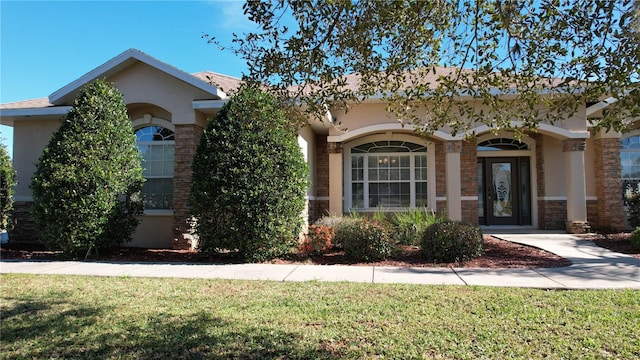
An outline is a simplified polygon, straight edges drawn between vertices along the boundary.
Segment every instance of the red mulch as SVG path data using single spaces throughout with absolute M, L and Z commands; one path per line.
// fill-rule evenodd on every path
M 602 234 L 590 235 L 586 237 L 594 242 L 598 246 L 617 252 L 633 256 L 634 257 L 640 259 L 640 249 L 634 247 L 630 240 L 631 233 L 616 233 L 612 234 Z
M 344 253 L 338 251 L 330 252 L 322 256 L 307 258 L 299 256 L 294 256 L 290 258 L 274 260 L 273 263 L 286 264 L 308 264 L 331 265 L 343 264 L 359 266 L 429 267 L 503 268 L 542 268 L 567 266 L 571 264 L 568 260 L 551 253 L 536 248 L 504 241 L 490 236 L 484 236 L 485 254 L 479 258 L 463 263 L 440 263 L 436 264 L 423 260 L 419 253 L 419 248 L 412 246 L 400 246 L 391 259 L 385 261 L 370 263 L 355 263 L 345 258 Z M 224 256 L 206 261 L 200 258 L 196 252 L 184 250 L 150 249 L 121 247 L 111 249 L 110 254 L 101 254 L 99 259 L 105 261 L 138 262 L 189 262 L 237 263 L 237 260 Z M 10 244 L 0 248 L 1 258 L 8 259 L 63 260 L 61 253 L 34 247 L 18 247 Z

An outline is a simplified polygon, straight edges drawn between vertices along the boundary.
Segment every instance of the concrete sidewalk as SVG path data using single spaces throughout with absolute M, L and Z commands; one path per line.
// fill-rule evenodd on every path
M 524 269 L 419 268 L 379 267 L 372 266 L 243 264 L 218 265 L 196 264 L 93 262 L 64 261 L 60 262 L 0 260 L 0 273 L 58 274 L 75 275 L 154 277 L 229 279 L 285 281 L 343 281 L 354 282 L 465 285 L 542 288 L 547 289 L 616 289 L 621 288 L 640 289 L 640 260 L 624 254 L 617 253 L 595 246 L 592 242 L 567 234 L 557 234 L 537 231 L 529 234 L 494 234 L 499 238 L 544 249 L 566 258 L 572 262 L 571 266 L 558 268 Z

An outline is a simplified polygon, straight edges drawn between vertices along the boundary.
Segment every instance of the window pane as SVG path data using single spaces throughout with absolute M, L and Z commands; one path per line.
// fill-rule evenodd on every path
M 427 183 L 425 182 L 418 182 L 415 184 L 416 190 L 416 206 L 419 207 L 424 207 L 428 206 L 427 195 Z
M 353 183 L 352 186 L 352 207 L 355 208 L 364 208 L 364 184 L 360 183 Z
M 147 179 L 142 189 L 142 193 L 144 197 L 144 205 L 145 209 L 172 209 L 173 185 L 173 179 Z

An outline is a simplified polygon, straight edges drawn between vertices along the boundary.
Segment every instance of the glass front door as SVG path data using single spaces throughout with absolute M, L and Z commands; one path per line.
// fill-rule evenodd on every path
M 486 225 L 531 225 L 530 210 L 530 195 L 529 163 L 528 158 L 478 158 L 478 210 L 480 223 Z

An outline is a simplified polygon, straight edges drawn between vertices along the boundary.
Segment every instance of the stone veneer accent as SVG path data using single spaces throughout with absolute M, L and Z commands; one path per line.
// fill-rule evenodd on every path
M 174 238 L 172 246 L 175 249 L 194 249 L 197 245 L 197 239 L 194 235 L 193 230 L 193 220 L 190 216 L 190 211 L 188 203 L 191 189 L 192 171 L 191 167 L 193 160 L 203 129 L 200 125 L 189 124 L 187 125 L 175 125 L 175 164 L 173 184 L 174 188 L 173 206 L 174 208 Z
M 40 241 L 36 230 L 35 220 L 30 211 L 33 202 L 29 201 L 16 201 L 14 204 L 14 209 L 12 213 L 13 227 L 8 230 L 10 243 L 36 244 Z
M 542 230 L 565 230 L 567 225 L 566 223 L 567 205 L 565 200 L 538 200 L 538 227 Z
M 595 227 L 604 230 L 619 231 L 623 231 L 625 227 L 625 216 L 622 194 L 620 149 L 620 140 L 616 138 L 600 138 L 593 140 L 595 163 L 595 171 L 597 206 L 597 217 L 588 217 L 590 223 Z
M 441 198 L 446 197 L 446 166 L 445 147 L 443 141 L 434 141 L 435 154 L 436 190 L 436 197 Z M 437 212 L 446 211 L 446 201 L 441 201 L 437 201 Z
M 315 139 L 316 143 L 316 161 L 315 178 L 316 192 L 315 196 L 319 198 L 328 198 L 329 194 L 329 146 L 326 135 L 316 135 Z M 329 212 L 329 200 L 322 200 L 316 199 L 309 201 L 309 222 L 313 222 L 325 215 Z
M 466 197 L 478 197 L 477 171 L 477 147 L 474 142 L 464 141 L 461 144 L 460 165 L 461 163 L 461 196 Z M 474 224 L 478 224 L 478 200 L 462 200 L 462 221 Z

